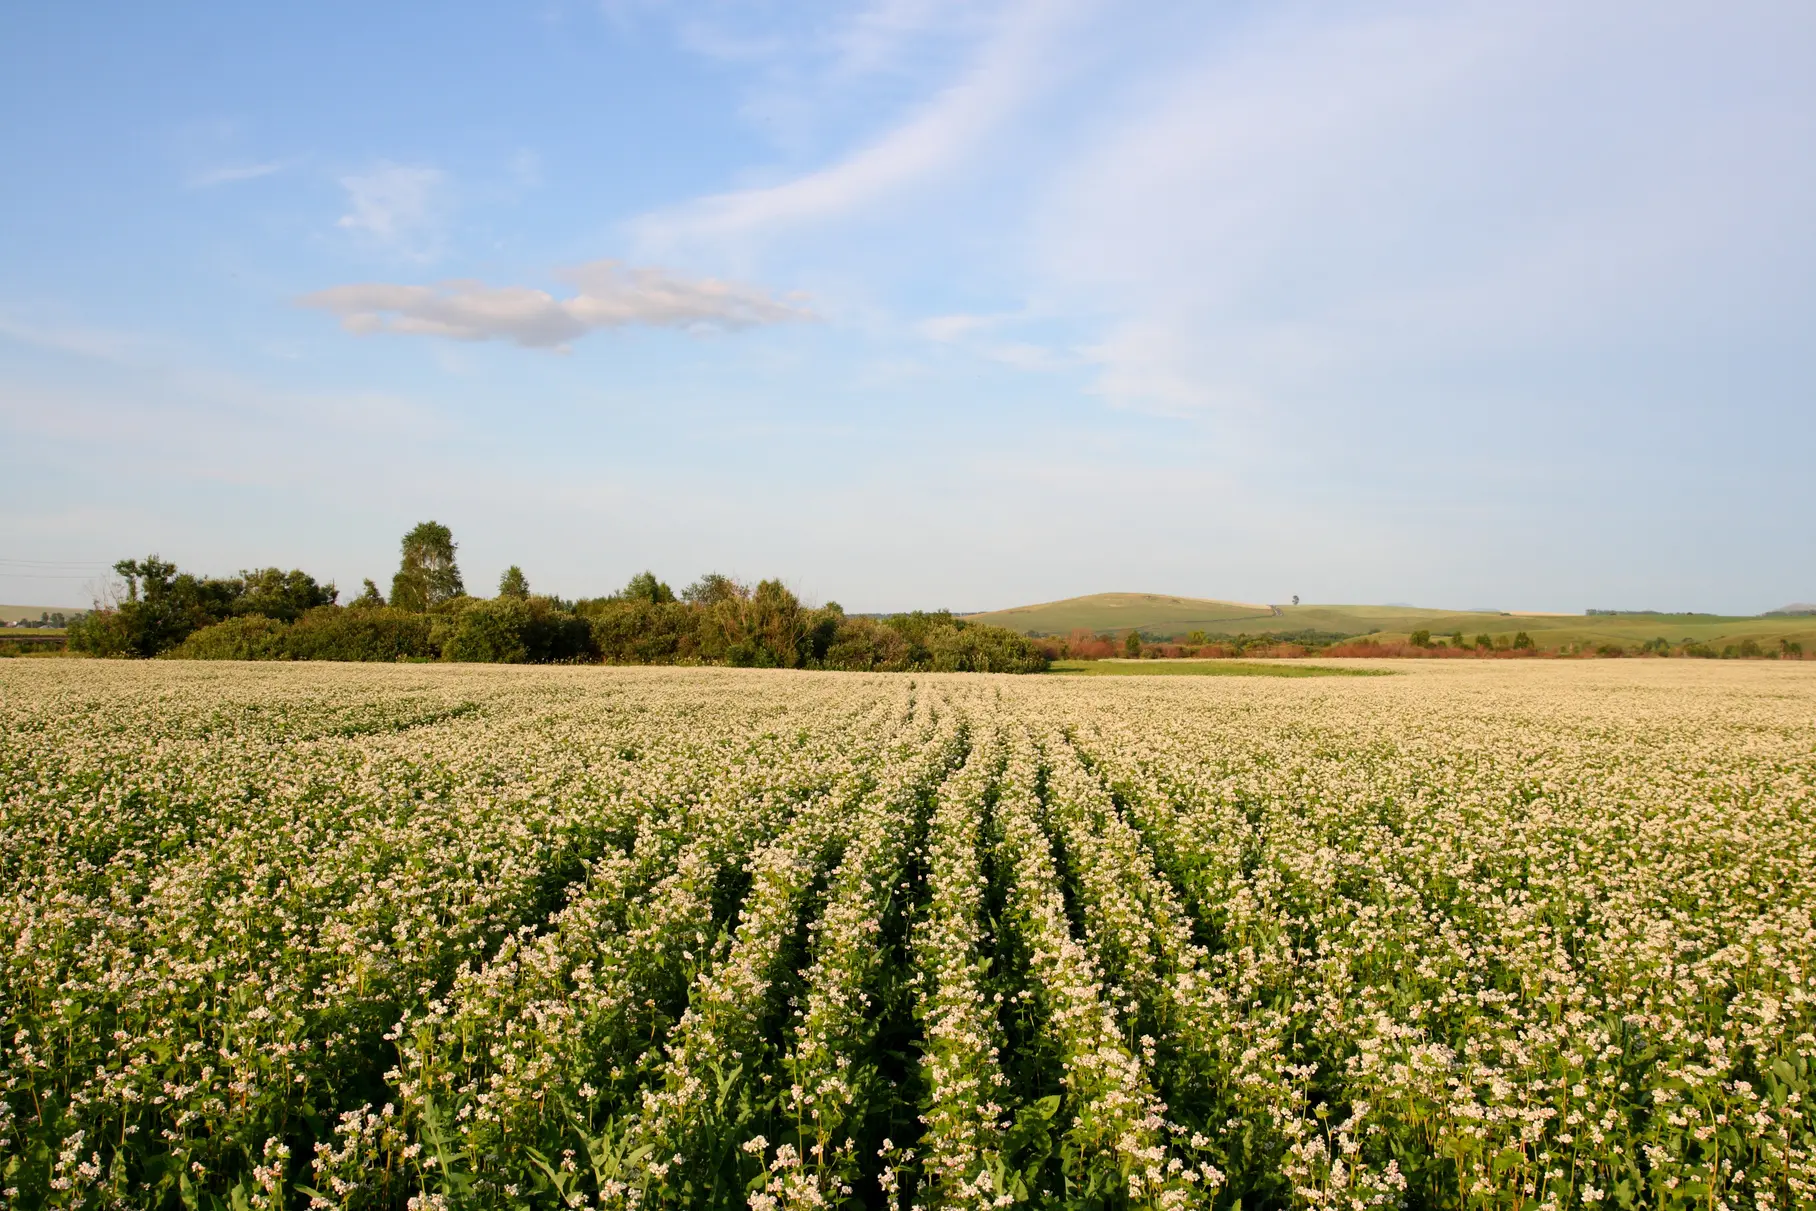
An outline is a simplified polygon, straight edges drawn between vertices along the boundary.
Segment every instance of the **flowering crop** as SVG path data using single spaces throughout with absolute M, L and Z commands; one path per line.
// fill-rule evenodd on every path
M 173 665 L 10 662 L 0 680 L 0 1207 L 253 1209 L 1068 1207 L 1768 1211 L 1816 1208 L 1816 1138 L 1809 1107 L 1816 1046 L 1816 679 L 1798 665 L 1443 664 L 1367 679 L 1047 679 L 662 669 Z

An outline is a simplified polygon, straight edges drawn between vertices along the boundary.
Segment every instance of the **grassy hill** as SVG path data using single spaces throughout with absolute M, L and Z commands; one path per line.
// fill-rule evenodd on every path
M 1527 632 L 1542 649 L 1582 643 L 1630 645 L 1661 637 L 1675 644 L 1687 640 L 1718 646 L 1753 639 L 1775 651 L 1781 638 L 1800 641 L 1808 652 L 1816 647 L 1816 617 L 1633 613 L 1594 615 L 1455 611 L 1404 606 L 1334 605 L 1258 605 L 1155 594 L 1105 593 L 967 616 L 1029 635 L 1066 635 L 1076 628 L 1120 634 L 1135 628 L 1151 638 L 1180 638 L 1197 629 L 1208 636 L 1319 631 L 1394 641 L 1422 628 L 1439 637 L 1461 632 L 1470 638 Z
M 1210 600 L 1157 594 L 1107 593 L 965 616 L 975 621 L 1000 626 L 1025 634 L 1064 635 L 1081 628 L 1097 632 L 1139 629 L 1151 635 L 1183 634 L 1196 629 L 1232 633 L 1244 630 L 1254 633 L 1274 619 L 1274 609 L 1266 605 Z
M 89 612 L 89 607 L 0 605 L 0 623 L 9 624 L 22 619 L 36 620 L 43 614 L 62 613 L 71 618 Z

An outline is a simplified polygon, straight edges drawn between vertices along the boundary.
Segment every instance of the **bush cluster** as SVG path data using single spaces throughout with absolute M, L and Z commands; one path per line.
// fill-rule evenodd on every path
M 505 572 L 496 597 L 482 600 L 465 594 L 447 528 L 426 522 L 408 534 L 389 604 L 370 579 L 353 602 L 341 607 L 334 585 L 319 585 L 305 573 L 271 568 L 230 579 L 198 577 L 154 556 L 115 565 L 127 587 L 124 601 L 78 620 L 69 633 L 71 648 L 96 655 L 184 659 L 378 661 L 417 660 L 508 663 L 717 664 L 745 667 L 883 671 L 1039 672 L 1049 663 L 1040 646 L 1006 629 L 974 624 L 945 612 L 872 617 L 847 615 L 836 603 L 810 609 L 777 579 L 750 586 L 710 573 L 679 594 L 646 571 L 615 594 L 573 602 L 532 594 L 520 568 Z

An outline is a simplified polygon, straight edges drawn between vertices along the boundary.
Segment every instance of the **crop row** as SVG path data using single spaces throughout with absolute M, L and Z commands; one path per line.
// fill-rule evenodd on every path
M 0 816 L 0 1206 L 414 1208 L 1228 1207 L 1787 1208 L 1816 1205 L 1816 1136 L 1808 1119 L 1816 1001 L 1816 683 L 1756 670 L 1628 675 L 1490 666 L 1378 679 L 1162 684 L 670 671 L 78 667 L 5 670 Z

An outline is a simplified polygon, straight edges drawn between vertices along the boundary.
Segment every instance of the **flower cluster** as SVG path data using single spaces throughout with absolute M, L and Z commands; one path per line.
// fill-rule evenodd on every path
M 725 669 L 248 666 L 16 661 L 0 670 L 0 1208 L 202 1206 L 359 1211 L 447 1208 L 1276 1207 L 1345 1211 L 1422 1206 L 1491 1211 L 1783 1211 L 1816 1207 L 1816 861 L 1816 678 L 1793 666 L 1456 662 L 1357 679 L 891 677 Z

